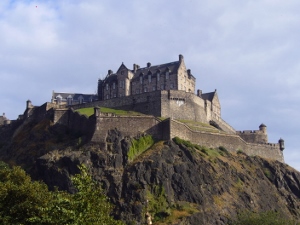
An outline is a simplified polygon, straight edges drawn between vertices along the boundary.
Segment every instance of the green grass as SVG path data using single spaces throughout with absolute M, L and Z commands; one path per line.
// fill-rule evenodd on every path
M 186 120 L 177 120 L 182 123 L 183 123 L 189 127 L 191 129 L 197 131 L 205 131 L 215 133 L 219 133 L 223 131 L 221 131 L 207 123 L 198 122 L 194 121 Z
M 138 156 L 149 148 L 154 144 L 154 140 L 152 136 L 150 135 L 146 135 L 142 137 L 141 137 L 138 139 L 132 139 L 131 147 L 130 148 L 128 152 L 128 159 L 131 161 L 135 159 Z
M 112 113 L 116 115 L 129 115 L 133 116 L 140 115 L 145 115 L 143 114 L 138 112 L 122 110 L 112 109 L 113 108 L 100 107 L 100 112 L 105 113 Z M 94 114 L 94 107 L 90 107 L 88 108 L 83 108 L 75 110 L 77 112 L 84 115 L 88 116 L 88 117 Z

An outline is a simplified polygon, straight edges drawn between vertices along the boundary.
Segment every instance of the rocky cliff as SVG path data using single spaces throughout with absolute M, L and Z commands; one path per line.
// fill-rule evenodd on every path
M 129 161 L 128 155 L 132 144 L 132 137 L 125 137 L 116 129 L 108 131 L 105 146 L 96 143 L 84 142 L 84 137 L 70 132 L 62 127 L 53 126 L 49 120 L 44 120 L 37 123 L 33 122 L 26 125 L 9 141 L 2 145 L 0 151 L 1 159 L 11 163 L 21 165 L 36 179 L 41 179 L 51 188 L 56 187 L 73 192 L 73 187 L 68 176 L 79 172 L 77 165 L 84 163 L 90 170 L 94 178 L 100 182 L 115 207 L 114 215 L 130 224 L 144 224 L 147 211 L 158 224 L 227 224 L 229 218 L 234 218 L 238 212 L 248 210 L 257 212 L 266 211 L 276 211 L 288 218 L 300 219 L 300 173 L 287 165 L 279 162 L 246 155 L 242 152 L 238 154 L 230 154 L 222 147 L 215 149 L 210 149 L 194 145 L 180 140 L 158 141 L 151 147 Z

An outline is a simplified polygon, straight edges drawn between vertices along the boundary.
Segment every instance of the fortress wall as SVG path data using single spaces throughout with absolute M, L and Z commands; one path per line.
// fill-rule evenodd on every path
M 116 129 L 122 132 L 125 136 L 129 136 L 134 137 L 140 134 L 144 133 L 151 134 L 155 138 L 159 140 L 164 139 L 164 135 L 163 131 L 164 127 L 164 123 L 162 123 L 154 117 L 150 116 L 123 116 L 103 117 L 101 116 L 96 119 L 96 123 L 95 132 L 92 141 L 98 142 L 102 142 L 106 139 L 107 131 L 112 129 Z
M 78 105 L 72 105 L 72 108 L 76 109 L 88 107 L 104 107 L 128 110 L 140 112 L 146 114 L 150 114 L 159 117 L 161 116 L 161 92 L 159 91 L 155 91 L 153 92 L 148 92 L 140 94 L 138 94 L 130 96 L 126 96 L 119 98 L 114 98 L 103 101 L 99 101 L 86 103 Z
M 256 155 L 267 158 L 280 161 L 280 162 L 284 162 L 283 155 L 282 151 L 280 151 L 279 144 L 268 144 L 270 143 L 263 144 L 259 144 L 249 143 L 245 142 L 242 138 L 237 135 L 218 133 L 199 132 L 189 129 L 186 125 L 174 120 L 170 120 L 171 138 L 176 137 L 176 136 L 183 139 L 188 140 L 199 145 L 213 148 L 217 148 L 220 146 L 224 146 L 228 151 L 232 152 L 236 152 L 237 150 L 241 150 L 249 155 Z
M 92 117 L 88 118 L 87 116 L 83 115 L 81 115 L 77 112 L 71 109 L 55 109 L 54 111 L 53 122 L 56 123 L 67 126 L 71 131 L 79 135 L 85 134 L 86 135 L 90 135 L 94 130 L 94 122 Z
M 241 138 L 247 142 L 254 143 L 267 143 L 268 141 L 268 139 L 267 134 L 266 134 L 259 130 L 253 130 L 255 131 L 250 130 L 247 130 L 243 131 L 238 131 L 235 133 L 241 137 Z
M 220 117 L 214 113 L 212 113 L 211 116 L 211 120 L 215 121 L 223 130 L 227 132 L 232 134 L 236 134 L 236 133 L 235 129 L 231 126 L 225 121 Z
M 174 90 L 170 90 L 168 91 L 163 91 L 162 94 L 162 109 L 161 111 L 162 117 L 168 117 L 185 120 L 190 120 L 208 123 L 204 107 L 204 100 L 200 98 L 192 93 L 183 91 Z
M 206 113 L 204 107 L 204 100 L 200 98 L 193 93 L 183 91 L 173 90 L 165 91 L 160 91 L 148 92 L 140 94 L 136 94 L 131 96 L 127 96 L 120 98 L 115 98 L 103 101 L 92 102 L 78 105 L 73 105 L 72 108 L 76 109 L 80 108 L 89 107 L 96 107 L 94 106 L 112 108 L 135 111 L 154 116 L 159 117 L 164 117 L 166 118 L 171 117 L 179 119 L 190 120 L 194 120 L 207 123 L 208 122 Z

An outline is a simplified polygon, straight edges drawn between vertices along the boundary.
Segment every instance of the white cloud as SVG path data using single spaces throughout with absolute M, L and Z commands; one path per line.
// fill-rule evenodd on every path
M 94 0 L 84 1 L 14 1 L 2 0 L 0 4 L 0 77 L 6 81 L 0 83 L 2 109 L 11 120 L 24 111 L 26 99 L 31 99 L 33 103 L 38 105 L 50 100 L 52 90 L 93 93 L 96 89 L 97 79 L 105 75 L 108 69 L 116 70 L 123 61 L 130 69 L 135 62 L 142 66 L 149 62 L 156 64 L 177 60 L 179 53 L 184 55 L 187 66 L 197 78 L 197 87 L 207 92 L 217 89 L 221 102 L 224 119 L 238 129 L 256 129 L 261 122 L 266 122 L 270 133 L 270 140 L 276 140 L 281 136 L 287 140 L 287 146 L 299 146 L 298 138 L 285 138 L 294 135 L 300 123 L 300 117 L 298 116 L 300 91 L 299 43 L 300 35 L 298 27 L 300 17 L 298 12 L 300 1 L 283 2 L 278 0 L 248 1 L 199 1 L 195 0 L 183 1 L 176 0 L 162 1 L 154 0 L 150 2 L 134 0 L 129 2 L 112 0 L 98 1 Z M 291 161 L 287 154 L 293 154 L 293 166 L 300 160 L 300 154 L 292 147 L 285 150 L 286 160 Z

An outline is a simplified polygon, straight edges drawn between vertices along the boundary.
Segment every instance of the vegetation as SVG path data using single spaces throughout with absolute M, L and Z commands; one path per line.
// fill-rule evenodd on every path
M 196 144 L 194 144 L 189 141 L 181 139 L 178 137 L 174 137 L 173 140 L 177 145 L 183 145 L 190 149 L 192 151 L 190 152 L 200 151 L 201 154 L 205 156 L 209 156 L 210 159 L 220 156 L 224 156 L 229 154 L 228 150 L 222 146 L 221 145 L 218 149 L 208 148 L 204 146 L 200 146 Z
M 299 223 L 297 223 L 293 220 L 288 219 L 281 215 L 280 213 L 276 212 L 270 211 L 259 213 L 258 213 L 246 211 L 245 212 L 239 213 L 236 219 L 235 220 L 231 220 L 229 224 L 232 225 L 281 225 L 299 225 Z
M 113 109 L 104 107 L 100 107 L 100 112 L 105 113 L 112 113 L 116 115 L 132 115 L 130 116 L 139 115 L 144 115 L 141 113 L 136 112 L 132 111 L 129 111 Z M 92 107 L 88 107 L 90 108 L 83 108 L 75 110 L 76 111 L 83 115 L 90 116 L 94 114 L 94 108 Z
M 152 136 L 150 135 L 146 135 L 144 136 L 143 136 L 138 139 L 132 139 L 131 144 L 131 146 L 128 152 L 128 159 L 132 161 L 133 160 L 139 155 L 145 151 L 149 148 L 154 144 L 154 140 Z
M 86 167 L 80 166 L 81 173 L 72 178 L 73 183 L 77 189 L 77 193 L 73 194 L 57 190 L 50 192 L 45 184 L 40 182 L 32 181 L 30 177 L 19 167 L 9 168 L 2 163 L 0 170 L 0 224 L 43 224 L 47 225 L 62 224 L 68 224 L 72 225 L 83 224 L 120 225 L 124 223 L 114 220 L 110 215 L 112 208 L 103 192 L 97 183 L 88 175 Z
M 152 188 L 152 192 L 148 191 L 147 192 L 148 206 L 147 204 L 148 210 L 153 216 L 154 214 L 154 222 L 157 221 L 158 221 L 170 215 L 170 211 L 168 209 L 169 203 L 168 205 L 167 199 L 165 194 L 165 190 L 163 186 L 161 185 L 156 185 Z

